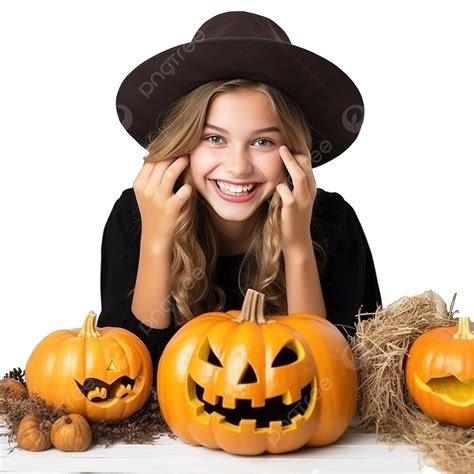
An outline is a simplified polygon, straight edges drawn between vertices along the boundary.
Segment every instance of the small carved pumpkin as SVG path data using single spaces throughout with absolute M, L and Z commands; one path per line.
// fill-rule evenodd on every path
M 470 321 L 468 317 L 459 317 L 457 326 L 439 327 L 430 330 L 418 337 L 410 347 L 405 369 L 405 376 L 407 387 L 414 400 L 425 414 L 438 421 L 465 427 L 474 427 L 474 334 L 470 326 Z
M 86 419 L 82 415 L 76 414 L 67 414 L 57 419 L 53 424 L 51 428 L 51 441 L 54 447 L 63 451 L 84 451 L 88 449 L 92 441 L 92 431 L 90 426 Z
M 21 419 L 16 434 L 16 439 L 19 446 L 23 449 L 31 451 L 42 451 L 51 448 L 52 445 L 50 436 L 51 426 L 52 425 L 50 421 L 42 418 L 34 414 L 28 414 Z
M 96 328 L 96 314 L 92 310 L 86 317 L 82 328 L 56 331 L 45 337 L 34 349 L 27 362 L 25 370 L 26 385 L 30 394 L 36 393 L 45 399 L 46 403 L 56 407 L 63 405 L 68 412 L 81 414 L 91 421 L 126 419 L 140 409 L 149 397 L 152 381 L 152 360 L 146 346 L 136 335 L 122 328 L 114 327 Z
M 167 424 L 186 443 L 221 449 L 236 454 L 254 455 L 266 451 L 277 453 L 294 450 L 304 445 L 317 446 L 332 443 L 343 434 L 355 414 L 357 394 L 357 375 L 350 347 L 338 329 L 326 319 L 313 314 L 297 313 L 286 316 L 263 316 L 264 295 L 249 288 L 241 311 L 213 312 L 203 314 L 189 321 L 169 341 L 159 361 L 157 377 L 157 393 L 159 404 Z

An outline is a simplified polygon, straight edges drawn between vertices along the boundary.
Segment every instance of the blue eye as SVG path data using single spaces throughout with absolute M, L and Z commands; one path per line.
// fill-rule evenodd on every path
M 207 142 L 209 139 L 210 138 L 216 137 L 220 139 L 223 138 L 217 135 L 210 135 L 204 138 Z M 218 144 L 218 143 L 214 141 L 210 141 L 210 143 Z
M 256 140 L 257 141 L 262 141 L 267 142 L 271 144 L 273 144 L 275 143 L 271 140 L 265 138 L 261 138 Z M 270 146 L 269 144 L 268 146 Z
M 214 138 L 222 139 L 222 137 L 218 135 L 209 135 L 203 138 L 205 140 L 210 142 L 208 143 L 219 144 L 221 143 L 214 141 L 209 141 L 209 138 L 210 139 L 216 137 Z M 260 138 L 256 140 L 255 141 L 255 142 L 260 141 L 268 142 L 270 145 L 266 145 L 262 147 L 265 147 L 269 146 L 271 145 L 275 143 L 271 140 L 266 138 Z

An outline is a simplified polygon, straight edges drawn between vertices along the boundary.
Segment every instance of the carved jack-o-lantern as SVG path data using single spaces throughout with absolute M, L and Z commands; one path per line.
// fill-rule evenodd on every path
M 82 328 L 55 331 L 41 340 L 29 357 L 25 370 L 26 385 L 30 394 L 37 393 L 49 404 L 56 407 L 63 405 L 70 412 L 82 415 L 91 421 L 126 419 L 142 407 L 148 398 L 151 390 L 153 372 L 151 357 L 144 343 L 134 334 L 122 328 L 112 327 L 96 328 L 96 314 L 92 310 L 86 317 Z
M 408 390 L 417 404 L 425 414 L 438 421 L 466 427 L 474 427 L 474 334 L 470 327 L 469 317 L 458 317 L 458 325 L 431 329 L 417 338 L 412 345 L 409 351 L 405 369 L 405 377 Z
M 231 453 L 251 455 L 267 451 L 276 453 L 290 451 L 305 445 L 314 446 L 328 444 L 338 439 L 347 428 L 355 412 L 357 395 L 357 375 L 350 347 L 338 329 L 327 320 L 312 314 L 297 313 L 286 316 L 263 316 L 264 295 L 249 289 L 241 311 L 205 313 L 189 321 L 169 341 L 160 359 L 157 377 L 157 396 L 164 418 L 170 427 L 183 441 L 191 444 L 223 449 Z

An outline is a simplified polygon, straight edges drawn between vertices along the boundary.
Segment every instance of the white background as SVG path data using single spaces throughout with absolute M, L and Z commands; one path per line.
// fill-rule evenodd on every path
M 115 99 L 120 82 L 136 65 L 165 49 L 188 42 L 206 19 L 228 10 L 244 10 L 270 17 L 286 31 L 292 43 L 325 57 L 345 71 L 358 86 L 365 103 L 365 119 L 359 138 L 341 157 L 315 170 L 317 186 L 340 193 L 354 208 L 365 230 L 375 261 L 384 306 L 405 295 L 411 296 L 432 288 L 450 304 L 454 291 L 458 292 L 456 308 L 473 316 L 474 310 L 470 272 L 474 265 L 472 242 L 471 140 L 473 136 L 474 82 L 472 51 L 474 36 L 469 2 L 398 1 L 299 1 L 283 2 L 227 1 L 211 2 L 106 1 L 54 2 L 8 2 L 3 5 L 0 31 L 1 53 L 1 172 L 1 281 L 2 311 L 0 375 L 16 366 L 24 368 L 29 355 L 41 338 L 58 329 L 78 327 L 89 310 L 100 312 L 100 250 L 103 228 L 113 205 L 124 189 L 132 186 L 145 152 L 125 131 L 116 116 Z

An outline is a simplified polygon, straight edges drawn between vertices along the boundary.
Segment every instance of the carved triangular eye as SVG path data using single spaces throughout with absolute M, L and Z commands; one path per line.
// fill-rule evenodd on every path
M 117 371 L 118 369 L 118 368 L 114 361 L 112 360 L 111 360 L 106 370 L 109 371 Z
M 222 367 L 224 367 L 223 366 L 220 361 L 216 354 L 214 352 L 211 346 L 208 338 L 206 338 L 201 346 L 199 350 L 199 358 L 204 361 L 209 363 L 215 366 Z
M 288 365 L 298 360 L 298 355 L 294 347 L 289 345 L 285 345 L 278 353 L 273 362 L 271 367 L 276 367 Z
M 251 364 L 249 362 L 239 382 L 239 384 L 246 384 L 253 383 L 257 382 L 257 377 L 255 372 Z
M 212 347 L 210 347 L 209 353 L 207 361 L 211 364 L 219 367 L 223 367 L 220 361 L 212 349 Z

